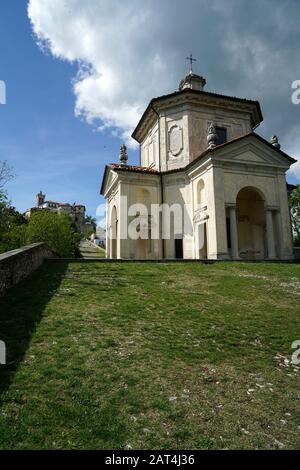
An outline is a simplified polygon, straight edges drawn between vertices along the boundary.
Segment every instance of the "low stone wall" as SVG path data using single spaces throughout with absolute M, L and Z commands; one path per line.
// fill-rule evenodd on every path
M 54 255 L 45 243 L 37 243 L 32 245 L 28 246 L 12 251 L 6 253 L 0 254 L 0 298 L 4 295 L 8 289 L 12 287 L 27 277 L 42 264 L 45 259 L 54 257 Z

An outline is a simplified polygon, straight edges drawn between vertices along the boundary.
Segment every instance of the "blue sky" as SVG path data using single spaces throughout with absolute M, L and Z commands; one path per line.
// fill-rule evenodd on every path
M 0 107 L 0 160 L 8 160 L 15 170 L 16 178 L 8 186 L 9 196 L 18 210 L 23 211 L 35 204 L 35 195 L 41 188 L 49 199 L 86 204 L 88 214 L 95 215 L 96 207 L 103 202 L 99 190 L 105 164 L 118 159 L 120 145 L 124 140 L 130 144 L 129 135 L 151 97 L 174 91 L 186 71 L 185 56 L 191 52 L 198 58 L 196 70 L 207 78 L 207 90 L 260 100 L 265 121 L 257 131 L 267 139 L 274 133 L 278 133 L 283 149 L 295 157 L 300 157 L 300 107 L 291 103 L 291 82 L 300 78 L 300 63 L 299 56 L 300 34 L 299 26 L 300 4 L 299 0 L 188 0 L 188 7 L 178 0 L 84 0 L 30 0 L 29 18 L 26 0 L 0 0 L 0 79 L 7 83 L 7 104 Z M 300 182 L 300 164 L 288 175 L 289 182 Z M 130 163 L 138 163 L 138 150 L 132 146 L 129 150 Z M 37 38 L 44 43 L 44 51 L 39 47 Z
M 103 201 L 99 194 L 100 184 L 105 163 L 116 160 L 119 152 L 120 141 L 107 133 L 95 132 L 94 127 L 74 116 L 74 99 L 71 82 L 76 72 L 74 66 L 64 61 L 55 60 L 49 55 L 42 53 L 35 43 L 30 23 L 27 14 L 26 0 L 1 0 L 0 13 L 0 79 L 5 81 L 7 89 L 7 102 L 5 106 L 0 106 L 0 160 L 7 160 L 13 166 L 16 176 L 13 182 L 8 185 L 9 197 L 18 210 L 23 211 L 35 204 L 35 196 L 41 188 L 51 200 L 85 203 L 89 214 L 95 215 L 96 207 Z M 136 158 L 136 152 L 132 152 L 132 158 Z

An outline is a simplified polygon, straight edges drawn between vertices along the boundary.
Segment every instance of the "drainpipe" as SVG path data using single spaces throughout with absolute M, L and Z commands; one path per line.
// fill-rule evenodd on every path
M 158 121 L 158 160 L 160 176 L 161 199 L 161 205 L 163 208 L 164 200 L 164 196 L 163 179 L 163 175 L 161 169 L 161 153 L 160 126 L 160 117 L 158 113 L 153 106 L 151 104 L 151 108 L 156 115 L 157 115 Z M 162 245 L 162 257 L 164 260 L 165 256 L 165 241 L 162 237 L 163 233 L 163 214 L 162 212 L 161 222 L 161 226 L 160 230 Z

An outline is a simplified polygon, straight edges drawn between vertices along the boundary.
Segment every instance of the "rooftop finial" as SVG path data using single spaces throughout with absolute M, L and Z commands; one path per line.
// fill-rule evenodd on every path
M 186 57 L 186 61 L 187 59 L 190 63 L 190 73 L 193 73 L 193 62 L 196 62 L 197 60 L 198 59 L 194 59 L 192 53 L 191 53 L 189 57 Z
M 280 146 L 278 138 L 276 135 L 273 135 L 271 139 L 271 143 L 275 148 L 279 149 L 281 148 L 281 144 Z
M 120 157 L 119 155 L 120 162 L 122 166 L 126 166 L 127 164 L 128 159 L 127 148 L 125 144 L 122 144 L 120 148 Z
M 212 122 L 210 122 L 208 127 L 207 136 L 208 148 L 211 149 L 215 148 L 217 145 L 218 141 L 218 137 L 215 124 Z
M 186 58 L 190 63 L 190 70 L 189 72 L 184 79 L 180 82 L 179 86 L 179 90 L 181 91 L 185 89 L 191 89 L 199 91 L 203 91 L 206 84 L 206 82 L 205 78 L 194 73 L 193 68 L 193 62 L 197 62 L 197 59 L 194 59 L 192 53 L 187 57 Z

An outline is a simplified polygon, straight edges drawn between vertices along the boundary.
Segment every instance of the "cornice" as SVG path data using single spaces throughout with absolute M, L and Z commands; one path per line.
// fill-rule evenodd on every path
M 140 143 L 143 141 L 149 131 L 149 128 L 158 118 L 157 114 L 161 114 L 168 109 L 185 104 L 194 104 L 195 106 L 204 105 L 212 108 L 230 110 L 237 112 L 250 114 L 253 128 L 263 120 L 263 118 L 259 103 L 256 101 L 249 100 L 206 92 L 201 92 L 193 90 L 183 90 L 183 91 L 153 99 L 148 106 L 132 135 L 132 137 Z

